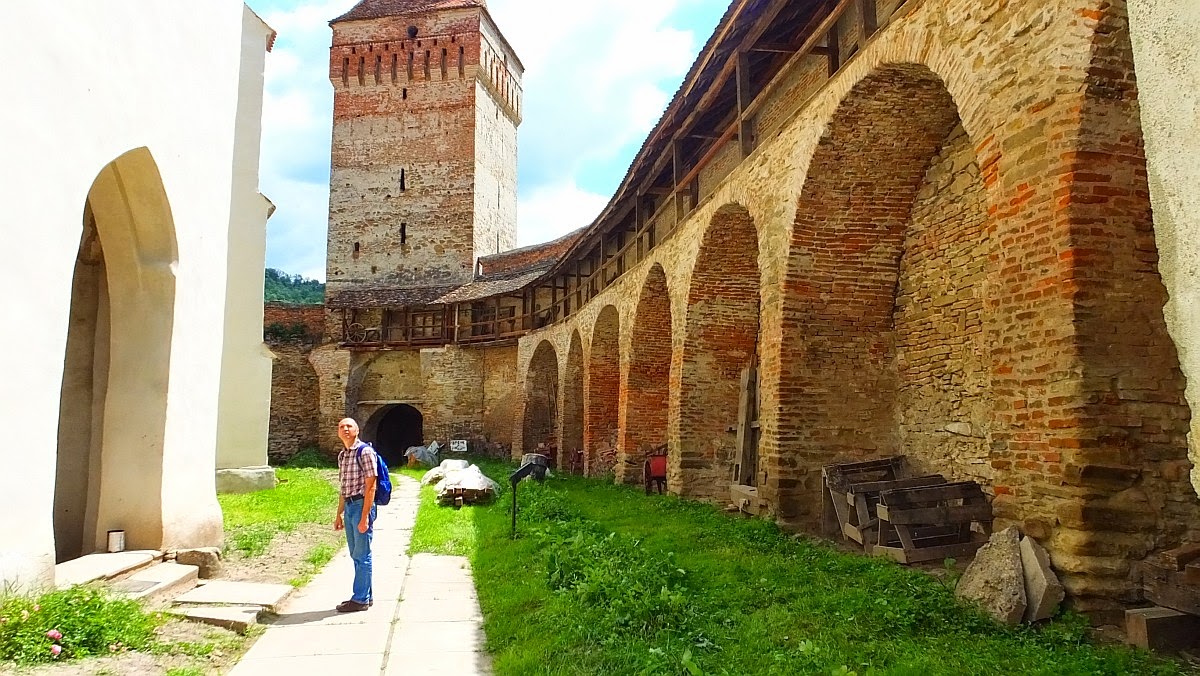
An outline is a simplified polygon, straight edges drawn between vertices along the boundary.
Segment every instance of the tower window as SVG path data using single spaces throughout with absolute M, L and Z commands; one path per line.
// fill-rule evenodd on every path
M 430 58 L 431 54 L 429 50 L 426 50 L 424 60 L 424 76 L 426 80 L 430 79 Z
M 400 228 L 400 237 L 402 245 L 406 244 L 407 238 L 407 224 L 402 221 Z
M 398 54 L 392 52 L 391 69 L 391 78 L 393 83 L 397 82 L 398 74 L 397 72 L 398 68 Z
M 406 88 L 402 88 L 402 100 L 407 100 L 408 96 L 408 89 Z
M 464 58 L 465 50 L 463 46 L 459 46 L 458 61 L 458 69 L 459 77 L 461 78 L 465 76 L 465 67 Z
M 441 74 L 443 81 L 447 76 L 447 62 L 448 54 L 447 49 L 443 48 L 441 51 Z
M 361 245 L 360 242 L 355 242 L 353 246 L 353 253 L 357 256 L 360 252 Z
M 406 170 L 401 168 L 400 180 L 400 184 L 399 186 L 401 192 L 406 191 Z

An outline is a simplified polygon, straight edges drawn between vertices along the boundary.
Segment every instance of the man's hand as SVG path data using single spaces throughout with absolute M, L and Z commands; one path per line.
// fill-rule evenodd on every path
M 343 514 L 340 511 L 336 514 L 334 522 L 333 527 L 335 531 L 340 531 L 344 530 Z
M 364 513 L 364 517 L 358 525 L 358 532 L 361 534 L 365 534 L 370 526 L 367 513 Z

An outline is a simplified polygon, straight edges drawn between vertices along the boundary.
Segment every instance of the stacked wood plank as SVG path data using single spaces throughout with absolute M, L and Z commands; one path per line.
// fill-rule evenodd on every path
M 823 468 L 825 513 L 824 518 L 827 533 L 836 533 L 863 546 L 865 553 L 890 557 L 903 563 L 937 560 L 972 554 L 983 544 L 983 536 L 990 532 L 991 506 L 981 487 L 975 482 L 949 482 L 941 475 L 910 476 L 903 455 L 879 460 L 831 465 Z

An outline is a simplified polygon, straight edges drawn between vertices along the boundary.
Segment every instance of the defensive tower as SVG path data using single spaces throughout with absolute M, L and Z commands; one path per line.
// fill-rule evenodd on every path
M 334 21 L 329 76 L 335 90 L 328 240 L 327 277 L 329 294 L 348 289 L 447 286 L 471 281 L 478 258 L 515 247 L 516 236 L 517 128 L 520 122 L 522 64 L 493 21 L 483 0 L 365 0 Z

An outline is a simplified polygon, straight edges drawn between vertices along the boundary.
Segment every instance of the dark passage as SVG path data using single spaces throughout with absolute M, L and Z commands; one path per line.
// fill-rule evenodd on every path
M 424 445 L 423 426 L 423 417 L 417 409 L 407 404 L 398 404 L 385 411 L 377 429 L 374 446 L 381 454 L 390 467 L 404 466 L 406 460 L 404 451 L 411 446 Z

